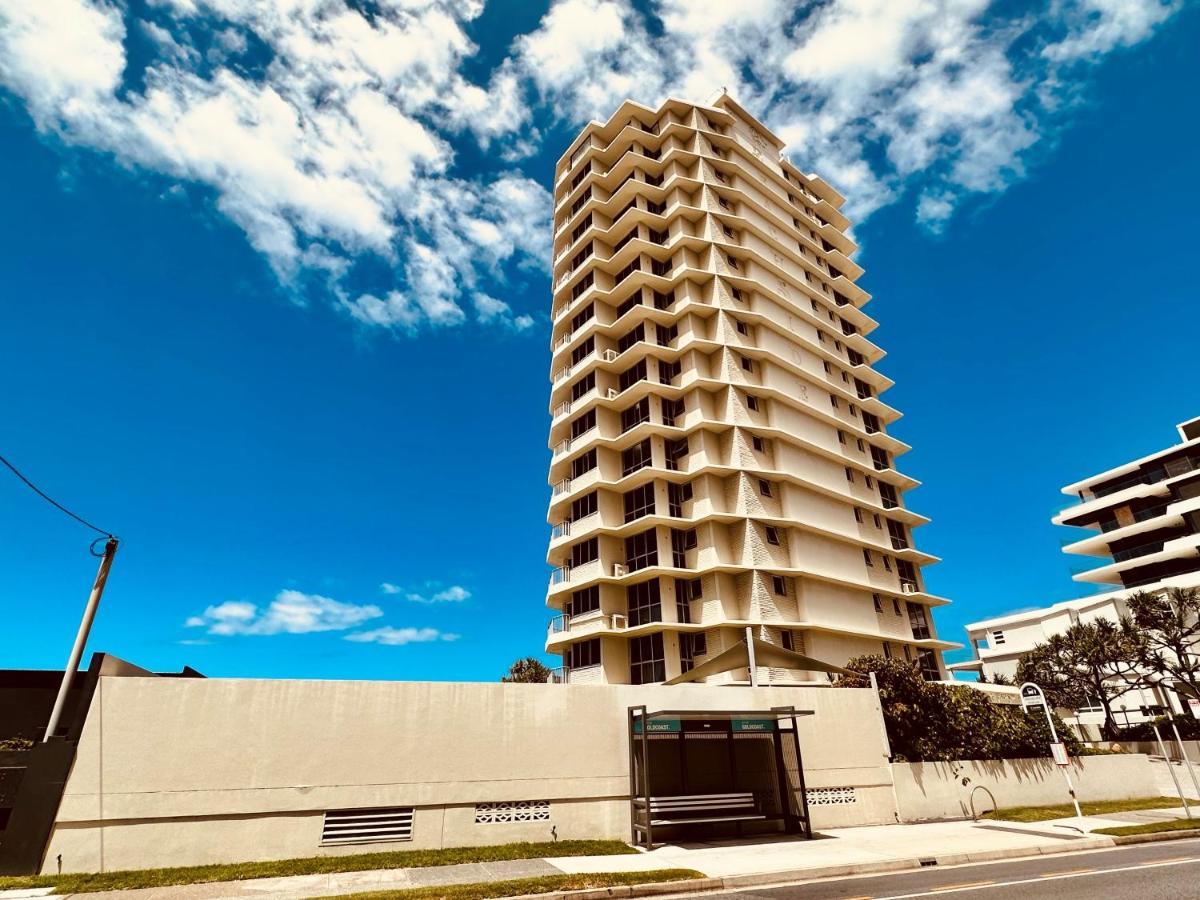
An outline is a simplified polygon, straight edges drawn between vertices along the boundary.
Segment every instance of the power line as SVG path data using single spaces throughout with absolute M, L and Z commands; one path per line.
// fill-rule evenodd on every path
M 39 488 L 7 459 L 0 454 L 0 461 L 9 469 L 27 486 L 35 493 L 50 504 L 71 518 L 102 535 L 112 539 L 113 534 L 92 524 L 56 501 Z

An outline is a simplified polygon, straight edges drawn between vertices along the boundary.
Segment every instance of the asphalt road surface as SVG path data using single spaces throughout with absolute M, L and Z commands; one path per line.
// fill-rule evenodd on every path
M 1019 897 L 1023 900 L 1119 900 L 1126 897 L 1141 900 L 1200 900 L 1200 838 L 1134 845 L 1108 850 L 1055 855 L 1003 862 L 838 879 L 776 887 L 722 892 L 728 896 L 750 900 L 895 900 L 941 896 L 974 900 L 999 897 Z

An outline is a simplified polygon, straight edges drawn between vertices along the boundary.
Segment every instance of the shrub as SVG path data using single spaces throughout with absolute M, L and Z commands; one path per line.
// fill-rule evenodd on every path
M 862 656 L 850 661 L 846 667 L 857 674 L 844 677 L 838 682 L 838 687 L 868 687 L 867 672 L 875 672 L 893 756 L 897 761 L 940 761 L 1044 757 L 1049 755 L 1050 732 L 1042 715 L 1026 715 L 1019 706 L 994 704 L 983 692 L 967 686 L 950 686 L 924 681 L 915 664 L 876 656 Z M 1069 753 L 1076 754 L 1080 744 L 1057 717 L 1054 724 Z
M 1154 733 L 1151 722 L 1143 722 L 1118 729 L 1116 740 L 1121 741 L 1155 741 Z M 1182 740 L 1200 740 L 1200 720 L 1187 716 L 1176 716 L 1174 721 Z M 1174 734 L 1169 720 L 1165 715 L 1152 720 L 1157 725 L 1164 742 L 1174 741 Z

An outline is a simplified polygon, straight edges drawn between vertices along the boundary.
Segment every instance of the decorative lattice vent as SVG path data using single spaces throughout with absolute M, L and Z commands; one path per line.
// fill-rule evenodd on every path
M 382 808 L 326 811 L 320 845 L 362 844 L 379 842 L 412 841 L 413 818 L 414 812 L 412 807 L 402 808 Z
M 518 801 L 487 803 L 478 803 L 475 808 L 475 824 L 497 824 L 542 821 L 550 821 L 550 801 Z
M 809 806 L 821 806 L 853 804 L 857 802 L 855 787 L 833 787 L 831 788 L 815 788 L 806 790 L 806 795 Z

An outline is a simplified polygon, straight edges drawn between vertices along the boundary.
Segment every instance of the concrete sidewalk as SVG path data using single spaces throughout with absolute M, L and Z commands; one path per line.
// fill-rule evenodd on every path
M 704 885 L 708 889 L 745 886 L 921 868 L 932 865 L 944 866 L 1114 847 L 1113 838 L 1089 833 L 1093 829 L 1183 817 L 1182 808 L 1131 812 L 1027 824 L 996 821 L 968 821 L 830 829 L 807 841 L 785 838 L 666 845 L 649 852 L 618 856 L 585 856 L 298 876 L 72 895 L 90 900 L 242 900 L 267 897 L 288 900 L 361 892 L 496 881 L 542 875 L 644 871 L 672 868 L 694 869 L 717 881 Z M 44 890 L 0 892 L 0 900 L 44 896 Z M 611 895 L 628 895 L 629 890 L 618 888 Z

